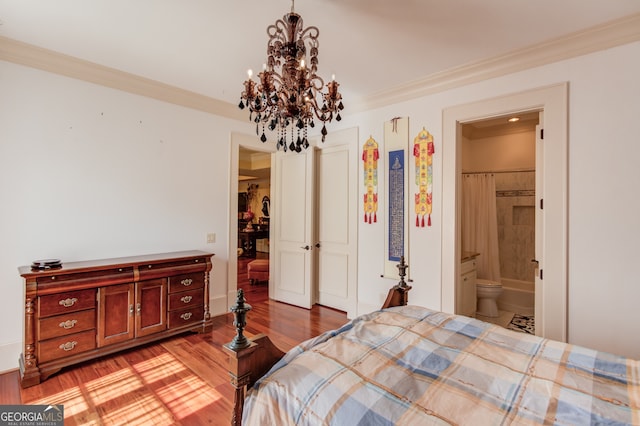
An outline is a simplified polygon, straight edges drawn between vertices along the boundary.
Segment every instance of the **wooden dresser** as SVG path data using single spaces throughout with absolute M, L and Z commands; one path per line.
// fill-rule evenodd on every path
M 211 332 L 212 324 L 209 309 L 209 273 L 212 268 L 211 258 L 214 254 L 198 251 L 185 251 L 132 257 L 65 263 L 60 268 L 36 270 L 27 265 L 18 269 L 25 282 L 25 322 L 24 347 L 20 359 L 20 377 L 22 388 L 40 383 L 64 367 L 188 331 Z

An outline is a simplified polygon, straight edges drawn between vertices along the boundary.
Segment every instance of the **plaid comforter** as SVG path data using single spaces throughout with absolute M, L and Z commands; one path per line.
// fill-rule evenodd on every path
M 467 317 L 452 315 L 412 306 L 376 312 L 359 317 L 337 330 L 323 334 L 294 348 L 249 391 L 245 405 L 243 425 L 393 425 L 437 425 L 444 424 L 499 425 L 557 424 L 570 425 L 606 424 L 640 424 L 640 361 L 627 359 L 609 354 L 511 331 Z

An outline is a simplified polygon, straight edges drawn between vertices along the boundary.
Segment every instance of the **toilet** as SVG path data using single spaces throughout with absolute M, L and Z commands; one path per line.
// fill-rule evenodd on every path
M 484 279 L 477 279 L 476 283 L 477 299 L 477 307 L 476 314 L 482 316 L 494 318 L 499 316 L 497 304 L 497 299 L 502 293 L 502 283 Z

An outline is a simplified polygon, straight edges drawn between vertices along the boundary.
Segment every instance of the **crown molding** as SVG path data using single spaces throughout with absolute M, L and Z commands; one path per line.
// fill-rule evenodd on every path
M 640 40 L 640 13 L 562 37 L 491 58 L 442 71 L 377 93 L 350 104 L 350 112 L 360 112 L 421 97 L 485 80 L 622 45 Z M 0 35 L 0 59 L 143 96 L 232 119 L 246 121 L 246 116 L 239 111 L 236 105 L 149 79 L 8 38 Z
M 147 97 L 228 118 L 246 121 L 246 116 L 240 112 L 236 105 L 156 81 L 67 55 L 5 37 L 0 36 L 0 59 L 53 73 Z
M 456 67 L 440 72 L 376 93 L 350 105 L 350 110 L 358 112 L 377 108 L 417 98 L 493 78 L 591 53 L 640 40 L 640 13 L 616 20 L 582 31 L 517 50 L 506 54 Z

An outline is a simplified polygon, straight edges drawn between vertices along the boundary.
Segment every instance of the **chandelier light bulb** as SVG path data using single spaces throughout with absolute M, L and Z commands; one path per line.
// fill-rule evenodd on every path
M 253 74 L 253 73 L 252 69 L 248 69 L 247 74 L 248 74 L 248 78 L 251 79 Z

